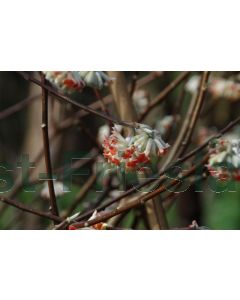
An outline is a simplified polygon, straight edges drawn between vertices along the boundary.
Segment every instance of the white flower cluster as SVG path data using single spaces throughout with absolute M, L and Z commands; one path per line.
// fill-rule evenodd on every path
M 231 101 L 236 101 L 240 99 L 240 84 L 230 79 L 226 79 L 218 77 L 213 77 L 209 79 L 208 90 L 215 99 L 221 98 L 225 98 Z M 185 86 L 185 90 L 193 94 L 197 92 L 200 82 L 200 76 L 198 75 L 193 75 L 188 81 Z
M 212 80 L 210 85 L 209 87 L 209 91 L 215 99 L 216 98 L 220 98 L 220 97 L 228 99 L 232 101 L 235 101 L 240 99 L 240 84 L 235 82 L 232 80 L 228 80 L 221 78 L 216 78 Z
M 74 71 L 76 72 L 72 72 L 77 80 L 82 80 L 85 84 L 87 86 L 92 88 L 101 89 L 104 87 L 105 83 L 106 83 L 112 80 L 111 78 L 107 76 L 104 72 L 100 71 Z
M 136 130 L 137 134 L 133 137 L 132 141 L 134 145 L 139 151 L 144 153 L 147 157 L 154 156 L 160 156 L 165 154 L 167 149 L 169 146 L 169 144 L 165 143 L 162 138 L 160 132 L 157 130 L 153 130 L 150 126 L 143 124 L 138 124 L 138 129 Z
M 43 72 L 45 75 L 45 77 L 50 83 L 63 92 L 66 93 L 70 94 L 74 92 L 81 92 L 83 89 L 85 85 L 83 81 L 78 79 L 79 78 L 75 78 L 74 73 L 74 72 L 67 71 L 61 72 L 63 71 L 46 71 L 48 72 Z
M 92 88 L 101 89 L 108 82 L 112 80 L 103 72 L 101 71 L 46 71 L 42 73 L 44 73 L 47 80 L 51 82 L 57 88 L 65 93 L 81 92 L 85 86 L 91 87 Z
M 229 140 L 221 138 L 217 140 L 210 146 L 213 151 L 210 156 L 207 167 L 211 175 L 220 179 L 221 180 L 226 180 L 231 178 L 238 181 L 240 180 L 240 139 Z
M 146 125 L 142 124 L 137 124 L 136 133 L 134 136 L 123 137 L 116 127 L 113 128 L 112 133 L 109 137 L 104 140 L 103 146 L 104 150 L 103 154 L 109 163 L 116 166 L 121 166 L 128 170 L 132 170 L 136 169 L 140 170 L 145 164 L 149 162 L 152 157 L 160 156 L 165 154 L 167 149 L 169 145 L 163 141 L 159 132 Z

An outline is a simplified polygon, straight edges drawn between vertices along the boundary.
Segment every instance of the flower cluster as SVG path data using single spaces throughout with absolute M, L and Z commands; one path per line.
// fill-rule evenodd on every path
M 240 100 L 240 84 L 231 79 L 226 79 L 218 77 L 213 77 L 209 79 L 208 89 L 209 93 L 216 99 L 223 98 L 225 98 L 231 101 L 235 101 Z M 197 92 L 200 82 L 200 76 L 196 75 L 193 75 L 188 81 L 185 86 L 186 91 L 187 91 L 193 94 Z
M 228 80 L 220 78 L 216 78 L 212 80 L 210 85 L 209 87 L 209 91 L 212 95 L 214 98 L 218 98 L 222 97 L 228 99 L 232 101 L 235 101 L 240 99 L 240 84 L 235 82 L 232 80 Z
M 46 72 L 42 72 L 45 74 L 45 78 L 50 82 L 56 87 L 60 90 L 65 93 L 69 93 L 70 94 L 74 92 L 81 92 L 85 85 L 83 81 L 76 78 L 75 79 L 74 72 L 66 71 L 48 71 Z
M 104 150 L 103 154 L 109 163 L 119 167 L 122 166 L 124 169 L 129 170 L 141 169 L 143 165 L 149 162 L 153 156 L 160 156 L 165 154 L 167 149 L 170 146 L 162 140 L 160 133 L 156 130 L 151 129 L 149 126 L 142 124 L 137 124 L 136 132 L 134 136 L 129 136 L 124 138 L 120 132 L 114 126 L 112 133 L 109 137 L 104 140 L 103 146 Z
M 74 75 L 78 80 L 82 80 L 85 84 L 85 85 L 89 87 L 98 89 L 102 89 L 106 83 L 111 81 L 112 79 L 105 74 L 104 72 L 100 71 L 77 71 L 75 72 L 71 72 L 75 74 Z
M 209 159 L 207 167 L 211 175 L 221 180 L 225 180 L 232 179 L 239 181 L 240 179 L 240 139 L 230 140 L 221 138 L 221 139 L 216 140 L 210 145 L 212 152 Z
M 46 74 L 45 75 L 46 79 L 52 83 L 53 85 L 63 92 L 66 93 L 70 94 L 76 92 L 81 92 L 85 86 L 91 87 L 92 88 L 101 89 L 104 85 L 107 82 L 111 80 L 104 72 L 100 71 L 47 71 L 42 73 Z

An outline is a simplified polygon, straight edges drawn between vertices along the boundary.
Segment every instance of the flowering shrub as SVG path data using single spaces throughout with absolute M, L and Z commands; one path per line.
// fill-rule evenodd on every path
M 240 94 L 240 72 L 176 72 L 68 71 L 48 71 L 46 72 L 17 72 L 29 83 L 24 82 L 21 93 L 16 92 L 15 100 L 11 89 L 8 97 L 1 102 L 0 121 L 4 120 L 1 132 L 0 158 L 2 162 L 0 184 L 1 215 L 0 228 L 47 228 L 75 230 L 80 229 L 96 230 L 109 229 L 167 229 L 172 228 L 195 229 L 218 228 L 240 228 L 238 208 L 240 191 L 240 128 L 236 131 L 239 122 Z M 219 215 L 225 221 L 220 224 L 214 223 Z M 233 221 L 229 216 L 235 215 L 235 225 L 226 224 Z M 18 113 L 20 118 L 9 118 L 9 128 L 7 122 L 8 118 Z M 20 99 L 20 95 L 26 95 L 26 90 L 29 94 L 26 99 Z M 36 85 L 41 89 L 43 93 L 36 93 Z M 2 84 L 7 90 L 10 85 L 6 79 L 6 84 Z M 35 215 L 37 219 L 29 218 L 29 214 Z M 228 215 L 224 216 L 225 211 L 231 211 Z M 17 132 L 12 134 L 13 126 Z M 213 201 L 204 201 L 209 197 Z M 1 78 L 8 78 L 4 73 Z M 14 72 L 13 81 L 17 77 Z M 37 100 L 32 106 L 33 99 Z M 7 95 L 3 89 L 3 96 Z

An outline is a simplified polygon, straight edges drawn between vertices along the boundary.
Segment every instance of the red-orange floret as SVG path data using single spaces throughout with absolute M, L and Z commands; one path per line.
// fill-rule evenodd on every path
M 131 158 L 135 150 L 135 147 L 133 147 L 129 149 L 126 149 L 122 156 L 124 159 Z
M 146 153 L 140 153 L 137 158 L 137 161 L 140 163 L 144 163 L 149 161 L 149 158 L 144 154 Z
M 69 225 L 68 230 L 77 230 L 77 228 L 73 225 Z
M 120 165 L 120 161 L 118 159 L 114 158 L 110 158 L 111 162 L 114 164 L 119 166 Z

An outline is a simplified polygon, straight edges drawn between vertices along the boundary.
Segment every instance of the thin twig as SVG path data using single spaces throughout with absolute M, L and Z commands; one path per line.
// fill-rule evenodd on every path
M 21 110 L 26 107 L 29 103 L 41 97 L 40 93 L 39 95 L 34 95 L 27 98 L 21 101 L 16 103 L 16 104 L 11 106 L 0 112 L 0 120 L 4 119 Z
M 163 74 L 163 72 L 151 71 L 153 72 L 149 72 L 148 74 L 137 80 L 136 85 L 136 90 L 148 84 L 154 80 L 162 76 Z
M 190 73 L 189 71 L 184 71 L 186 72 L 183 72 L 175 79 L 163 90 L 156 96 L 154 100 L 150 102 L 144 113 L 140 116 L 139 121 L 140 122 L 142 122 L 148 114 L 154 107 L 158 105 L 163 101 L 165 100 L 166 96 L 176 88 Z
M 59 214 L 57 204 L 54 187 L 53 181 L 52 170 L 51 158 L 49 141 L 48 126 L 48 94 L 47 90 L 44 89 L 46 88 L 42 88 L 42 126 L 41 124 L 43 135 L 44 155 L 47 174 L 48 178 L 47 182 L 48 182 L 49 195 L 50 195 L 49 199 L 50 205 L 50 210 L 52 214 L 58 216 Z M 41 74 L 42 81 L 43 85 L 45 81 L 45 78 L 43 74 Z
M 186 132 L 185 134 L 184 139 L 181 144 L 180 147 L 178 154 L 180 156 L 184 153 L 191 139 L 195 125 L 196 125 L 197 119 L 200 113 L 207 90 L 207 84 L 210 73 L 211 72 L 206 71 L 204 72 L 203 72 L 199 89 L 198 94 L 196 101 L 193 105 L 192 111 L 191 112 L 189 116 L 187 114 L 186 119 L 186 123 L 187 121 L 186 128 Z
M 94 89 L 94 92 L 98 101 L 100 101 L 101 105 L 101 108 L 104 113 L 109 116 L 110 116 L 110 114 L 106 106 L 105 102 L 104 102 L 100 92 L 98 89 Z M 112 124 L 111 121 L 110 124 Z
M 44 89 L 54 96 L 59 100 L 62 101 L 67 102 L 90 113 L 94 114 L 104 119 L 120 125 L 132 128 L 136 128 L 135 124 L 134 124 L 124 121 L 116 119 L 97 111 L 91 108 L 73 100 L 68 97 L 63 95 L 58 92 L 53 88 L 44 83 L 42 83 L 38 80 L 29 74 L 24 72 L 17 72 L 19 73 L 27 80 L 36 84 Z
M 174 186 L 179 183 L 179 179 L 174 179 L 173 182 L 166 187 L 162 186 L 152 192 L 151 192 L 146 195 L 141 196 L 137 198 L 132 201 L 128 202 L 123 206 L 122 207 L 118 207 L 115 209 L 111 211 L 104 213 L 103 212 L 100 216 L 88 221 L 84 221 L 79 223 L 74 223 L 75 228 L 81 228 L 88 227 L 93 225 L 107 220 L 124 212 L 143 204 L 149 200 L 163 192 L 168 190 L 170 187 Z M 191 167 L 191 169 L 186 172 L 184 176 L 181 175 L 177 177 L 182 179 L 184 179 L 191 175 L 196 169 L 199 165 L 203 164 L 207 161 L 209 156 L 207 154 L 204 158 L 198 165 Z
M 122 194 L 122 195 L 115 198 L 105 203 L 97 208 L 94 208 L 98 211 L 100 211 L 115 203 L 119 201 L 123 198 L 132 194 L 143 187 L 148 185 L 157 180 L 159 180 L 160 175 L 161 176 L 168 171 L 174 166 L 179 164 L 185 161 L 208 146 L 209 142 L 213 140 L 214 139 L 219 138 L 224 134 L 231 129 L 237 124 L 240 122 L 240 116 L 231 122 L 218 133 L 210 137 L 201 145 L 195 148 L 189 152 L 184 156 L 178 159 L 166 167 L 157 174 L 148 179 L 144 182 L 130 189 Z M 91 216 L 94 210 L 90 210 L 90 211 L 76 218 L 76 221 L 80 221 Z
M 89 190 L 95 182 L 97 178 L 96 174 L 92 174 L 81 188 L 74 201 L 67 211 L 65 218 L 66 217 L 70 216 L 80 203 L 83 198 L 88 192 Z
M 138 72 L 134 72 L 134 76 L 133 74 L 132 79 L 131 88 L 129 93 L 131 98 L 132 98 L 133 95 L 136 89 L 137 82 Z
M 31 208 L 30 208 L 23 204 L 17 201 L 9 199 L 9 198 L 4 197 L 0 197 L 0 201 L 26 212 L 36 215 L 40 217 L 43 217 L 51 220 L 55 222 L 61 222 L 62 220 L 62 218 L 58 216 L 38 210 Z
M 205 96 L 204 89 L 205 85 L 208 79 L 209 73 L 204 72 L 202 77 L 201 84 L 199 90 L 198 97 L 194 96 L 194 97 L 191 102 L 178 135 L 174 144 L 170 151 L 168 156 L 162 167 L 163 169 L 174 159 L 178 152 L 180 148 L 184 138 L 186 135 L 189 139 L 190 138 L 195 124 L 196 124 L 197 117 L 199 114 L 203 99 L 204 99 L 204 94 Z

